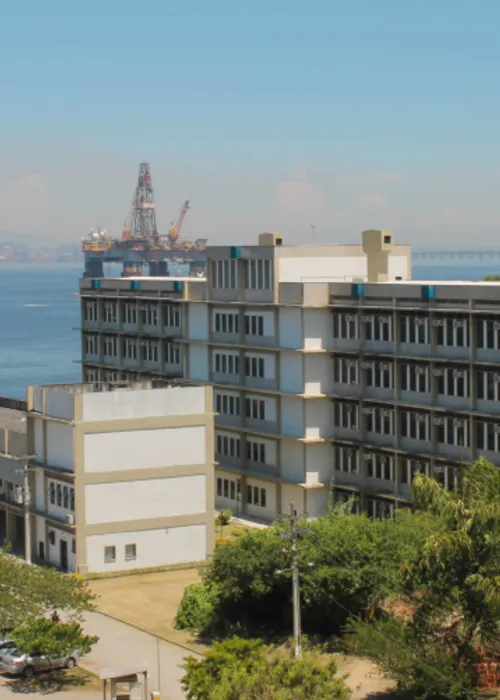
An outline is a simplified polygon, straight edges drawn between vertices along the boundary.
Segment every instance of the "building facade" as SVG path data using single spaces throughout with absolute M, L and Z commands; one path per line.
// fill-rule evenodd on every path
M 15 553 L 24 553 L 24 480 L 22 471 L 28 455 L 27 427 L 26 416 L 26 402 L 0 397 L 0 546 L 7 542 Z
M 134 383 L 29 387 L 27 406 L 27 446 L 30 453 L 32 557 L 67 571 L 100 572 L 152 567 L 206 560 L 211 554 L 214 542 L 213 477 L 213 421 L 211 388 L 204 386 L 168 386 L 166 382 L 143 381 Z

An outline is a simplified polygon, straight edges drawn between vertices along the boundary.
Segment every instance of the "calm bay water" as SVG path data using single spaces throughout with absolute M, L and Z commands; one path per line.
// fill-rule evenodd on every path
M 79 331 L 73 329 L 79 326 L 78 282 L 83 266 L 60 264 L 40 267 L 25 265 L 2 265 L 0 267 L 0 395 L 21 398 L 25 396 L 25 387 L 29 384 L 57 383 L 79 381 L 81 376 Z M 487 274 L 495 274 L 499 271 L 487 265 L 475 266 L 433 265 L 431 266 L 414 266 L 413 279 L 431 280 L 442 279 L 452 280 L 457 279 L 480 280 Z

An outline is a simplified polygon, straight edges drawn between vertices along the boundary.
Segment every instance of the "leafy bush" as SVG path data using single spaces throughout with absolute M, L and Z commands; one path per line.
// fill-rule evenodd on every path
M 175 618 L 175 628 L 180 629 L 203 630 L 209 630 L 214 623 L 215 617 L 215 610 L 218 600 L 218 591 L 216 586 L 210 586 L 202 584 L 192 584 L 186 588 Z
M 219 525 L 224 526 L 228 525 L 231 520 L 232 516 L 232 511 L 229 509 L 222 509 L 219 514 L 218 519 Z
M 214 645 L 202 660 L 188 658 L 184 667 L 186 672 L 182 681 L 188 700 L 274 700 L 346 700 L 350 695 L 342 679 L 336 678 L 337 668 L 334 662 L 324 663 L 320 657 L 312 652 L 305 652 L 301 659 L 294 658 L 289 651 L 266 645 L 260 640 L 249 640 L 233 637 Z
M 246 531 L 244 529 L 238 528 L 234 528 L 231 532 L 232 536 L 236 538 L 240 537 L 244 535 Z
M 64 624 L 43 618 L 33 620 L 15 629 L 10 635 L 15 645 L 22 653 L 35 654 L 42 653 L 52 657 L 66 656 L 75 652 L 82 656 L 89 653 L 92 647 L 98 642 L 99 638 L 94 636 L 85 635 L 82 628 L 78 622 L 73 622 Z

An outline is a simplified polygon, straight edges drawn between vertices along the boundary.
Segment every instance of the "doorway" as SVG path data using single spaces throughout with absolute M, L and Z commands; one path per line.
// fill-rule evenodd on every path
M 66 540 L 60 540 L 60 568 L 64 571 L 68 571 L 68 545 Z
M 43 562 L 45 559 L 45 544 L 43 541 L 39 541 L 39 559 Z

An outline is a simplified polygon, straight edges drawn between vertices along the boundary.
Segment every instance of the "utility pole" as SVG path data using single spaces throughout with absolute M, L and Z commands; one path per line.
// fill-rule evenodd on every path
M 24 513 L 25 531 L 24 535 L 25 545 L 25 559 L 26 563 L 31 564 L 32 560 L 31 529 L 31 492 L 29 482 L 29 475 L 30 471 L 29 462 L 31 459 L 35 459 L 38 455 L 24 455 L 16 461 L 22 461 L 24 464 L 22 469 L 15 470 L 15 473 L 23 474 L 23 501 Z
M 300 591 L 299 565 L 298 554 L 303 549 L 297 546 L 298 537 L 299 533 L 308 532 L 307 528 L 299 528 L 298 523 L 308 515 L 304 513 L 301 519 L 298 515 L 292 502 L 290 505 L 290 514 L 281 519 L 289 522 L 290 529 L 280 534 L 281 537 L 288 539 L 290 543 L 289 548 L 283 547 L 282 552 L 291 555 L 291 565 L 289 569 L 276 570 L 276 574 L 282 574 L 288 571 L 292 572 L 292 595 L 293 617 L 294 649 L 295 658 L 300 658 L 302 654 L 302 641 L 301 614 Z M 311 567 L 314 566 L 310 561 L 306 566 Z

